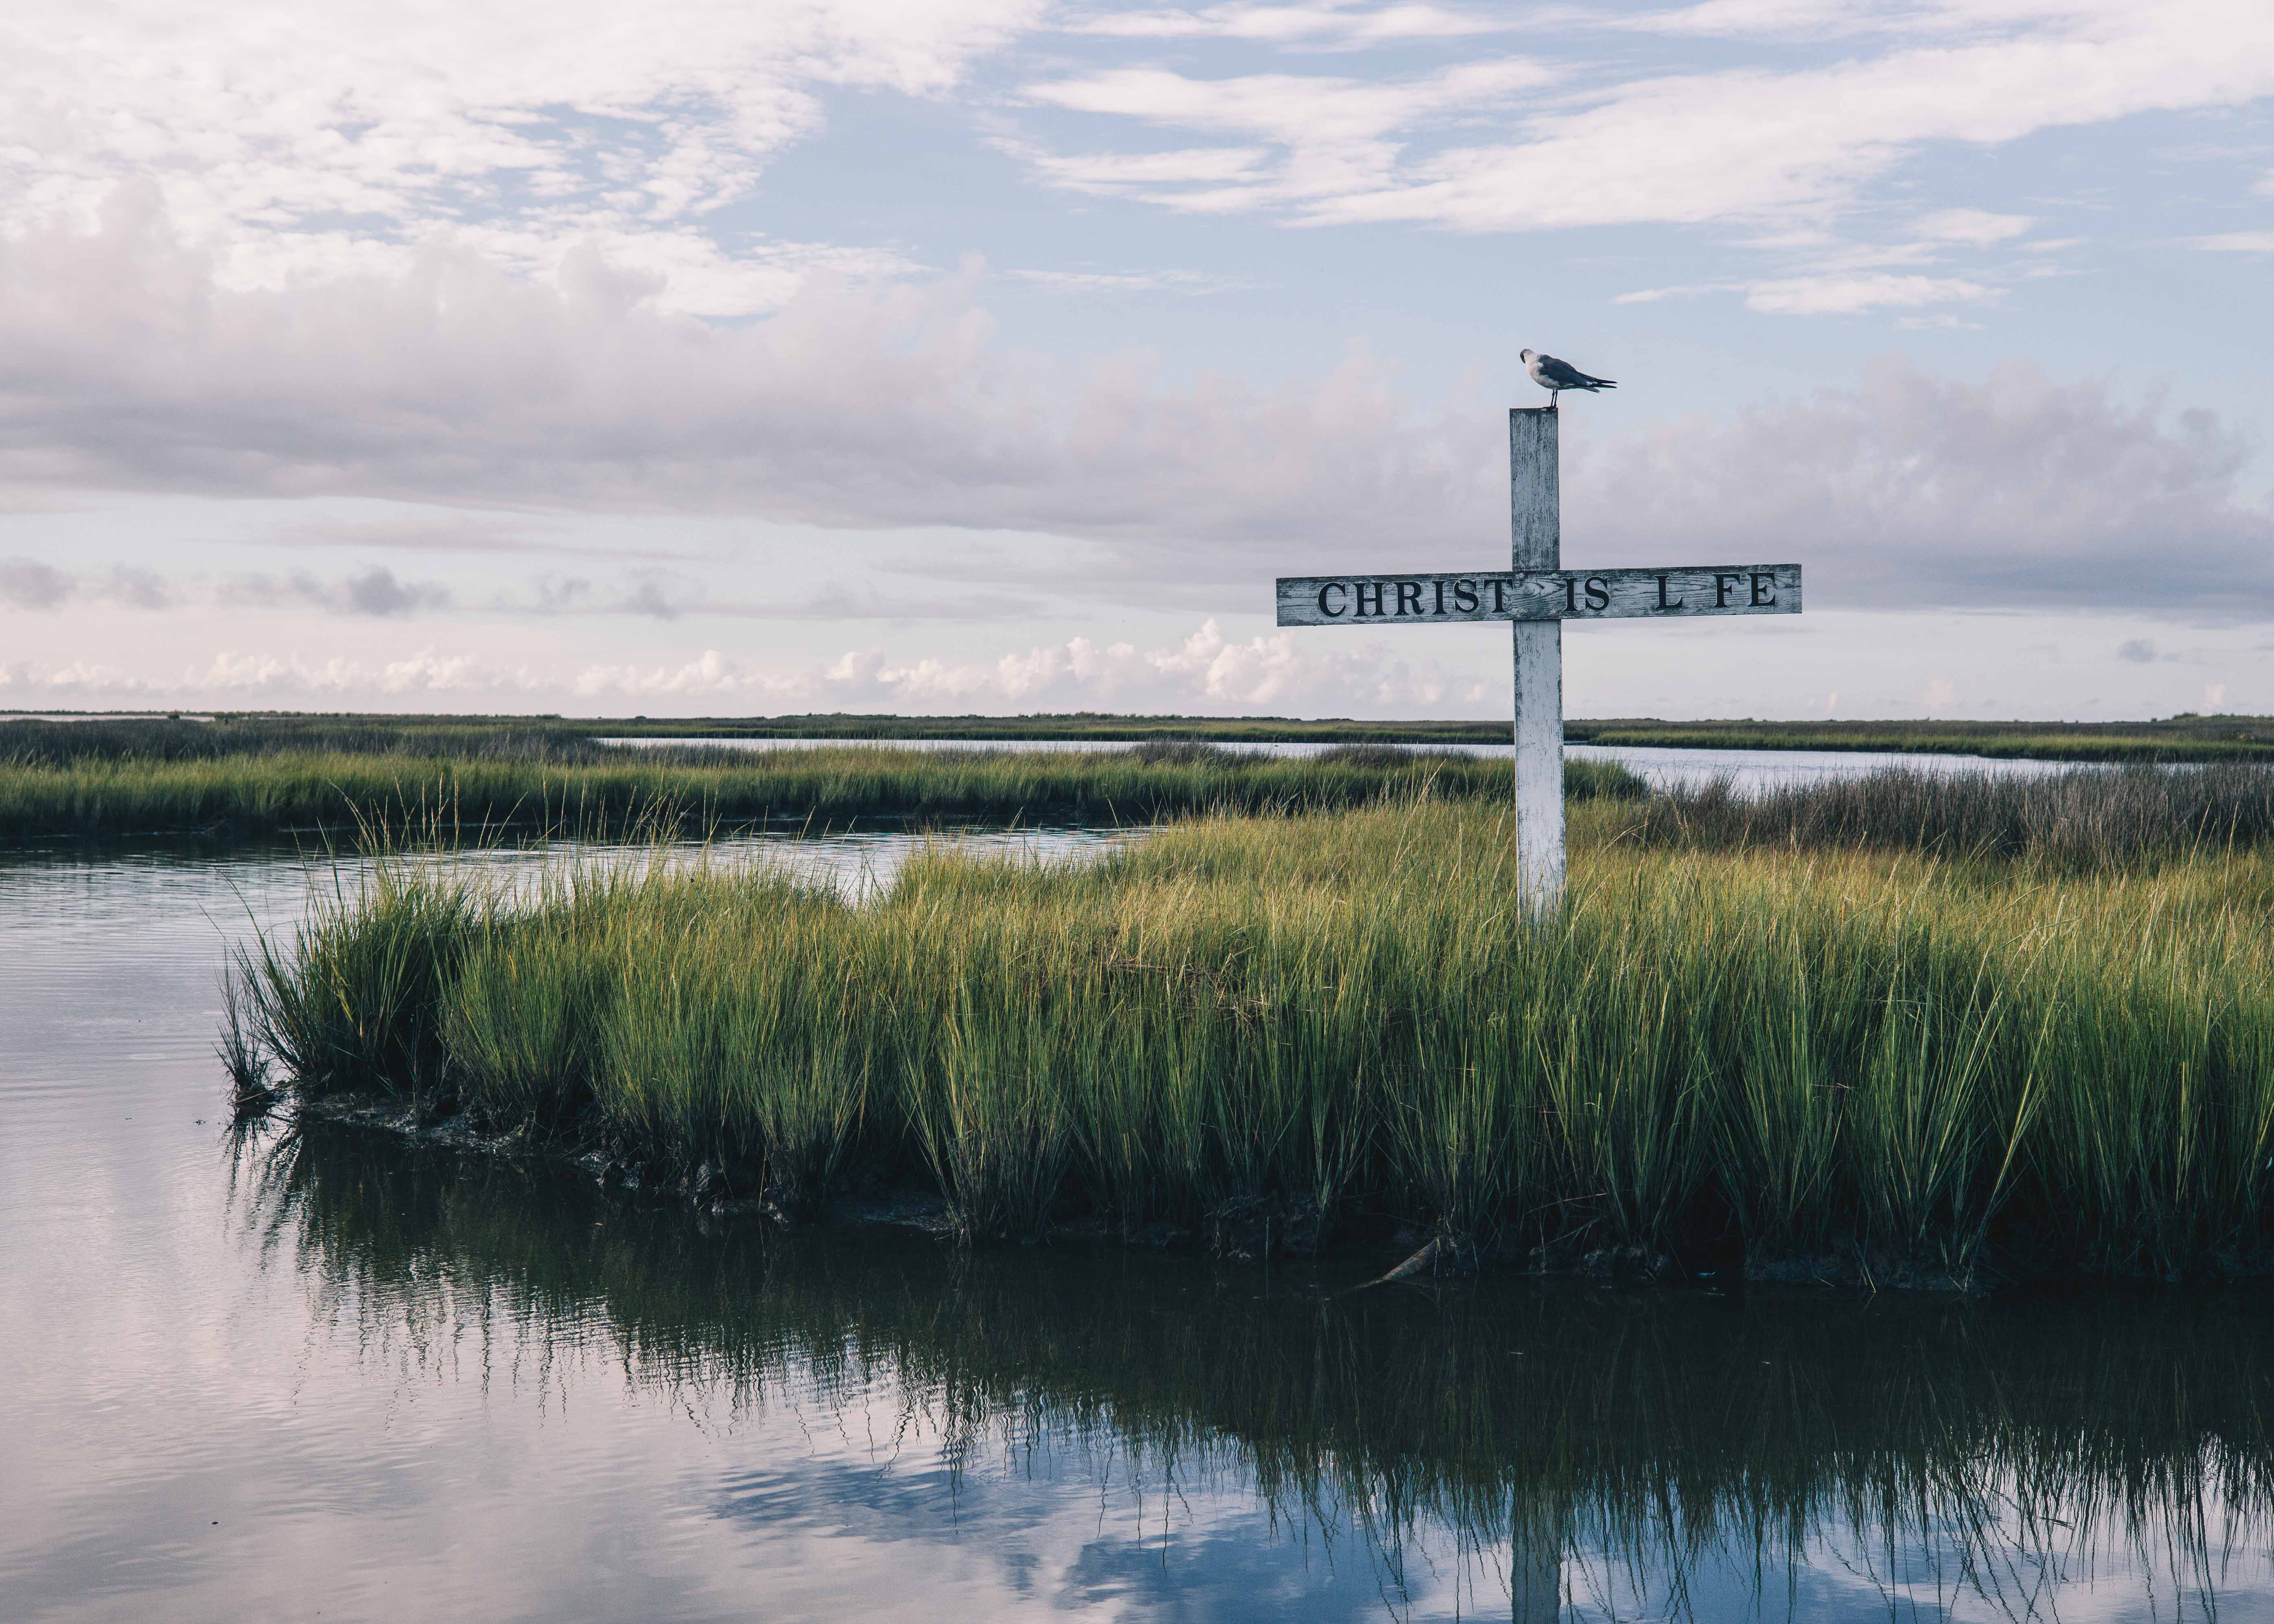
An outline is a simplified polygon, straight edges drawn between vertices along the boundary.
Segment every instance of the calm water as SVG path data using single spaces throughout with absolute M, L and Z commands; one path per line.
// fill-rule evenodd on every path
M 2255 1619 L 2274 1617 L 2274 1317 L 2263 1296 L 1972 1304 L 1825 1295 L 1637 1294 L 1525 1285 L 1350 1289 L 1378 1262 L 1267 1270 L 1076 1247 L 955 1253 L 909 1232 L 771 1234 L 602 1199 L 582 1182 L 332 1132 L 231 1144 L 212 1045 L 223 943 L 297 914 L 311 876 L 291 858 L 190 859 L 144 854 L 0 857 L 0 1616 L 12 1620 L 1403 1619 Z M 852 881 L 888 869 L 905 842 L 818 842 L 801 856 Z
M 1927 773 L 1978 772 L 2027 777 L 2069 770 L 2075 764 L 1958 755 L 1797 750 L 1743 750 L 1572 745 L 1565 746 L 1568 759 L 1617 762 L 1660 786 L 1697 786 L 1727 777 L 1745 791 L 1864 774 L 1894 766 Z M 747 750 L 822 748 L 851 745 L 925 752 L 968 749 L 1054 753 L 1134 749 L 1135 742 L 1050 740 L 1000 741 L 939 740 L 703 739 L 612 738 L 598 742 L 635 748 L 702 747 Z M 1231 741 L 1221 747 L 1233 753 L 1308 757 L 1338 747 L 1324 743 Z M 1451 748 L 1485 758 L 1507 758 L 1514 752 L 1512 745 L 1392 746 L 1419 751 Z

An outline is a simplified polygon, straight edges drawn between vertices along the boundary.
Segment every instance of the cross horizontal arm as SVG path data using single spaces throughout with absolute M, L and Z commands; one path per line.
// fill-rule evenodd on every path
M 1582 620 L 1619 618 L 1686 618 L 1715 615 L 1800 613 L 1803 574 L 1798 564 L 1753 565 L 1628 569 L 1383 575 L 1280 578 L 1277 583 L 1277 624 L 1284 627 L 1458 621 Z

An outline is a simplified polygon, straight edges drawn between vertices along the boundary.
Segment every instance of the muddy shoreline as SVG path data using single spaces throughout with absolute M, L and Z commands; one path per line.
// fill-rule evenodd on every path
M 2235 1283 L 2274 1278 L 2274 1258 L 2232 1268 L 2210 1281 L 2166 1281 L 2142 1273 L 2097 1275 L 2029 1272 L 2011 1259 L 1977 1259 L 1963 1274 L 1892 1257 L 1768 1255 L 1727 1244 L 1687 1258 L 1632 1247 L 1589 1246 L 1572 1237 L 1530 1247 L 1481 1245 L 1412 1218 L 1378 1213 L 1322 1215 L 1313 1203 L 1254 1197 L 1224 1203 L 1194 1226 L 1160 1222 L 1130 1227 L 1093 1218 L 1053 1223 L 1045 1234 L 1024 1240 L 970 1240 L 945 1196 L 872 1168 L 848 1170 L 826 1197 L 791 1210 L 739 1183 L 733 1169 L 706 1166 L 672 1174 L 592 1143 L 542 1136 L 523 1128 L 493 1132 L 467 1112 L 435 1116 L 410 1100 L 340 1097 L 306 1101 L 279 1094 L 272 1112 L 302 1125 L 383 1133 L 410 1142 L 573 1171 L 620 1199 L 679 1207 L 710 1222 L 746 1222 L 785 1229 L 832 1225 L 903 1229 L 945 1243 L 1001 1247 L 1064 1242 L 1190 1252 L 1237 1265 L 1333 1258 L 1376 1265 L 1383 1271 L 1372 1283 L 1489 1278 L 1557 1279 L 1675 1289 L 1728 1289 L 1749 1285 L 1985 1297 L 2041 1289 Z

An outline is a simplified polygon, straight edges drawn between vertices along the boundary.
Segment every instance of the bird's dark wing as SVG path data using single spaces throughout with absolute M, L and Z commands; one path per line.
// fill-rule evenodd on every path
M 1585 389 L 1603 387 L 1612 381 L 1591 377 L 1577 371 L 1567 363 L 1555 357 L 1543 356 L 1539 358 L 1539 366 L 1541 375 L 1555 385 L 1564 387 Z

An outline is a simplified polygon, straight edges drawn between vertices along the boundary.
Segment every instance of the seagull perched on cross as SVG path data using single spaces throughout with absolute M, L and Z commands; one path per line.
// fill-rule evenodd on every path
M 1563 360 L 1525 348 L 1519 353 L 1528 375 L 1534 382 L 1551 392 L 1551 409 L 1555 406 L 1557 394 L 1568 388 L 1594 392 L 1616 387 L 1615 380 L 1597 378 L 1581 372 Z

